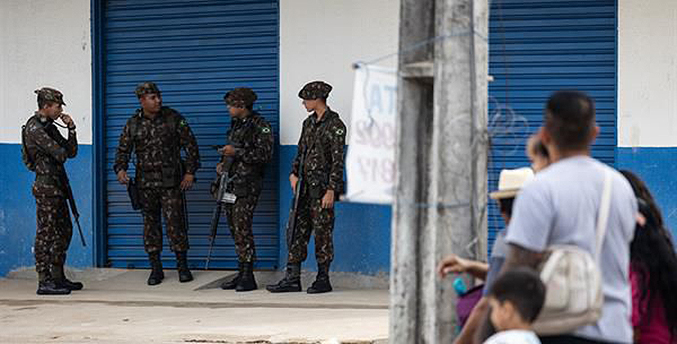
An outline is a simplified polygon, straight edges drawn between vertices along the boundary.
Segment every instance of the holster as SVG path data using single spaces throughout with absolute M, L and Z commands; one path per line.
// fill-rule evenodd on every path
M 128 182 L 127 189 L 128 193 L 132 206 L 133 210 L 138 210 L 143 208 L 143 203 L 141 199 L 141 194 L 137 183 L 135 179 L 136 178 L 130 178 Z

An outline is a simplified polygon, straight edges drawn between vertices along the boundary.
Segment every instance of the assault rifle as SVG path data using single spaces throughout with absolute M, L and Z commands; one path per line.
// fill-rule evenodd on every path
M 64 185 L 70 209 L 72 213 L 76 223 L 81 241 L 82 246 L 86 248 L 86 243 L 81 227 L 79 220 L 80 215 L 77 209 L 73 194 L 67 174 L 64 165 L 60 163 L 60 167 L 61 172 L 59 178 L 61 179 L 61 183 Z
M 218 226 L 224 204 L 230 203 L 234 203 L 233 195 L 227 192 L 227 187 L 231 180 L 231 178 L 228 171 L 233 162 L 233 159 L 229 157 L 224 163 L 221 173 L 218 177 L 218 190 L 216 193 L 216 205 L 211 218 L 210 231 L 209 240 L 210 238 L 210 244 L 206 261 L 205 269 L 208 269 L 214 244 L 216 239 Z M 219 146 L 211 146 L 218 150 L 223 148 Z
M 297 214 L 299 205 L 299 201 L 303 190 L 304 178 L 304 169 L 305 161 L 308 150 L 307 148 L 301 156 L 298 169 L 298 180 L 293 191 L 293 195 L 292 206 L 290 210 L 289 217 L 286 230 L 287 242 L 288 250 L 291 250 L 292 243 L 296 234 L 297 220 Z
M 63 187 L 66 193 L 69 206 L 71 213 L 72 213 L 76 223 L 81 241 L 82 246 L 86 248 L 86 243 L 81 227 L 79 220 L 80 215 L 77 209 L 73 194 L 64 164 L 59 162 L 53 157 L 49 154 L 45 152 L 45 155 L 49 157 L 59 168 L 59 180 Z M 46 130 L 49 136 L 53 138 L 60 146 L 65 147 L 67 141 L 60 136 L 61 135 L 56 135 L 52 130 Z M 53 130 L 56 130 L 55 126 Z

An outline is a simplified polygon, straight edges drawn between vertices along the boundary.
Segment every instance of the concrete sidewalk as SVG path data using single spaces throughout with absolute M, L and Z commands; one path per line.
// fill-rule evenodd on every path
M 166 277 L 162 284 L 152 287 L 146 285 L 148 270 L 93 269 L 82 271 L 69 271 L 70 276 L 85 283 L 85 289 L 67 296 L 39 296 L 35 294 L 36 284 L 34 271 L 26 270 L 12 273 L 0 282 L 0 343 L 324 343 L 367 343 L 386 341 L 388 333 L 388 289 L 353 289 L 358 287 L 387 285 L 383 277 L 370 277 L 339 274 L 333 279 L 335 291 L 327 294 L 311 295 L 304 293 L 272 294 L 264 290 L 265 284 L 274 282 L 282 275 L 278 272 L 256 272 L 259 291 L 240 293 L 218 289 L 220 282 L 233 272 L 219 271 L 194 271 L 195 281 L 180 284 L 175 270 L 165 270 Z M 304 288 L 312 281 L 312 274 L 304 274 Z

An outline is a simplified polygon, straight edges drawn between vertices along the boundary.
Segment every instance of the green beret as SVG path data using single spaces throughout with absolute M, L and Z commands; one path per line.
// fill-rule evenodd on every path
M 327 99 L 332 89 L 332 86 L 322 81 L 314 81 L 309 83 L 308 83 L 299 91 L 298 96 L 305 100 L 312 100 L 320 98 Z

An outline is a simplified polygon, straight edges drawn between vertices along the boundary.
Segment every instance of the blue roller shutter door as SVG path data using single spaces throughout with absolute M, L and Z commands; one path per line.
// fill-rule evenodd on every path
M 545 101 L 552 92 L 562 89 L 578 89 L 589 93 L 596 101 L 597 121 L 602 131 L 593 148 L 593 156 L 613 166 L 615 157 L 616 135 L 616 4 L 614 0 L 579 1 L 491 0 L 490 23 L 489 72 L 496 80 L 489 84 L 490 101 L 490 116 L 498 125 L 492 144 L 489 166 L 489 189 L 496 190 L 500 169 L 528 166 L 524 144 L 529 134 L 535 132 L 541 125 Z M 491 248 L 497 231 L 504 226 L 496 202 L 489 199 L 489 243 Z M 512 112 L 500 108 L 509 107 Z
M 275 133 L 279 133 L 278 96 L 279 9 L 277 1 L 263 0 L 202 1 L 110 0 L 105 3 L 104 36 L 104 110 L 107 182 L 106 197 L 107 266 L 129 268 L 148 266 L 142 238 L 143 222 L 141 214 L 132 210 L 125 189 L 117 183 L 112 167 L 119 136 L 125 123 L 139 105 L 133 91 L 140 81 L 155 81 L 162 91 L 164 104 L 181 112 L 187 119 L 198 141 L 203 166 L 197 173 L 197 185 L 187 193 L 190 228 L 189 265 L 203 268 L 208 249 L 209 223 L 214 204 L 208 188 L 215 175 L 214 168 L 219 156 L 210 146 L 224 144 L 230 120 L 222 99 L 227 90 L 241 86 L 251 87 L 259 94 L 256 108 L 272 125 Z M 258 258 L 256 268 L 276 268 L 278 258 L 278 196 L 277 175 L 278 153 L 267 169 L 264 186 L 254 218 L 254 234 Z M 237 266 L 237 256 L 226 221 L 223 217 L 209 268 L 233 268 Z M 166 266 L 173 267 L 175 259 L 164 236 L 163 260 Z

